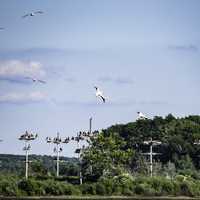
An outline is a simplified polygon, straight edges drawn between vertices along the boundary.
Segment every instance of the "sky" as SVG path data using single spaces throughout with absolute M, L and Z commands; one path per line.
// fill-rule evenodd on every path
M 24 154 L 22 150 L 24 143 L 18 140 L 19 136 L 27 130 L 39 135 L 38 139 L 31 143 L 31 154 L 53 155 L 53 145 L 45 143 L 46 136 L 55 137 L 58 131 L 62 138 L 74 136 L 80 131 L 89 131 L 89 117 L 93 118 L 92 130 L 101 130 L 112 125 L 132 122 L 137 119 L 137 111 L 145 113 L 147 117 L 162 116 L 164 117 L 170 113 L 177 117 L 200 114 L 200 97 L 199 93 L 200 79 L 200 11 L 200 1 L 196 0 L 114 0 L 61 0 L 57 1 L 43 0 L 0 0 L 0 27 L 4 28 L 0 33 L 0 139 L 4 139 L 0 144 L 0 153 L 15 154 Z M 75 156 L 74 152 L 76 144 L 72 142 L 63 146 L 62 156 Z M 107 98 L 106 103 L 102 103 L 100 99 L 96 98 L 94 86 L 98 86 Z M 21 18 L 25 14 L 40 10 L 44 12 L 33 17 Z M 24 77 L 30 77 L 45 80 L 46 84 L 32 81 Z

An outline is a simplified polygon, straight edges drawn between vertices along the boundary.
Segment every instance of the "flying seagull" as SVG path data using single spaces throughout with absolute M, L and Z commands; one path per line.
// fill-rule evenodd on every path
M 46 84 L 46 81 L 40 79 L 29 77 L 25 77 L 25 79 L 29 79 L 33 81 L 34 82 L 39 82 L 45 84 Z
M 147 119 L 147 118 L 143 113 L 139 112 L 137 112 L 138 116 L 138 119 Z
M 102 91 L 97 87 L 96 86 L 94 87 L 96 90 L 96 97 L 98 97 L 102 99 L 105 104 L 105 98 Z
M 22 16 L 22 18 L 31 17 L 32 17 L 38 14 L 43 14 L 45 12 L 41 11 L 33 11 L 35 12 L 28 13 Z

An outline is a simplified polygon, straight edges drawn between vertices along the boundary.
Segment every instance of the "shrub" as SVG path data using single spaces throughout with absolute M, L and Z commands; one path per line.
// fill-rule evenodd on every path
M 163 180 L 162 187 L 162 195 L 170 195 L 174 194 L 174 187 L 173 183 L 169 180 L 165 180 L 167 179 Z
M 102 183 L 105 187 L 106 193 L 107 195 L 111 195 L 113 191 L 113 180 L 108 178 L 101 178 L 99 181 L 99 183 Z
M 63 190 L 63 194 L 66 195 L 80 195 L 81 193 L 81 192 L 77 186 L 74 186 L 70 184 L 64 183 L 62 183 Z
M 101 195 L 106 195 L 106 191 L 105 186 L 101 183 L 97 183 L 96 186 L 96 194 Z
M 96 193 L 96 188 L 94 184 L 85 184 L 87 183 L 84 184 L 81 186 L 82 194 L 88 194 L 95 195 Z
M 36 195 L 38 190 L 39 190 L 39 188 L 35 180 L 27 179 L 29 180 L 22 179 L 24 180 L 21 180 L 18 184 L 18 188 L 21 190 L 25 191 L 27 194 L 28 195 Z
M 126 195 L 131 195 L 133 194 L 132 190 L 133 192 L 133 177 L 129 174 L 121 174 L 123 175 L 115 176 L 113 179 L 113 190 L 114 194 L 119 195 L 121 194 Z
M 147 181 L 147 182 L 154 191 L 155 195 L 161 195 L 162 194 L 161 190 L 162 192 L 162 180 L 163 182 L 162 178 L 158 177 L 151 177 L 153 178 L 149 178 Z
M 184 181 L 181 183 L 180 184 L 180 191 L 182 195 L 189 196 L 195 196 L 197 195 L 197 191 L 196 190 L 197 186 L 194 182 Z
M 136 185 L 134 190 L 136 194 L 142 195 L 151 196 L 155 195 L 155 191 L 152 187 L 151 189 L 151 186 L 146 183 L 141 183 Z
M 16 182 L 13 180 L 12 181 L 8 180 L 1 180 L 0 183 L 0 194 L 6 196 L 17 196 L 19 193 Z
M 47 181 L 45 185 L 45 190 L 46 194 L 53 195 L 63 195 L 64 193 L 64 188 L 57 182 L 50 180 L 51 181 Z

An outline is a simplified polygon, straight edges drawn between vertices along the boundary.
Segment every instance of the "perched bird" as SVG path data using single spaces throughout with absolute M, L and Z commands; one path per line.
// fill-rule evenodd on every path
M 94 87 L 96 90 L 96 97 L 98 97 L 102 99 L 105 104 L 105 98 L 102 91 L 97 87 L 96 86 Z
M 22 16 L 22 18 L 31 17 L 32 17 L 38 14 L 43 14 L 45 12 L 41 11 L 33 11 L 35 12 L 28 13 Z
M 46 84 L 46 81 L 40 79 L 29 77 L 24 77 L 25 79 L 29 79 L 33 81 L 34 82 L 39 82 L 45 84 Z
M 138 116 L 138 119 L 147 119 L 147 118 L 143 113 L 139 112 L 137 112 Z

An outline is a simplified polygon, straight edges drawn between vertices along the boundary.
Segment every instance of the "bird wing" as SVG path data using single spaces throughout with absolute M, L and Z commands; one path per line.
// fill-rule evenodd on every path
M 104 98 L 101 94 L 100 96 L 104 103 L 105 103 L 105 96 Z
M 46 84 L 46 81 L 38 79 L 38 82 L 45 84 Z
M 43 14 L 45 12 L 41 11 L 35 11 L 34 14 Z
M 4 30 L 6 28 L 0 27 L 0 30 Z
M 33 79 L 32 77 L 27 77 L 29 76 L 23 78 L 28 79 L 34 80 Z
M 22 18 L 24 18 L 30 16 L 30 13 L 27 14 L 22 16 Z

